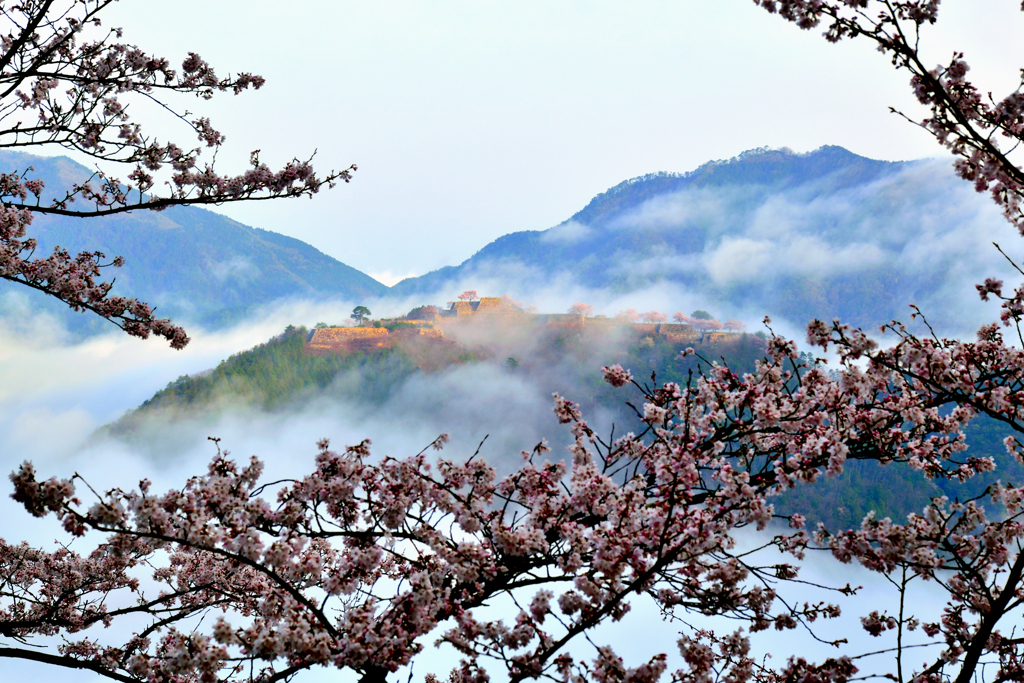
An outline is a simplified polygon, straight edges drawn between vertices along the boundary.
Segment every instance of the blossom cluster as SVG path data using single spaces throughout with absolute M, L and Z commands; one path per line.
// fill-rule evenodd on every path
M 676 681 L 707 681 L 724 666 L 734 680 L 846 680 L 857 671 L 850 654 L 815 664 L 799 657 L 775 670 L 748 657 L 751 633 L 809 627 L 840 614 L 837 604 L 794 601 L 784 588 L 800 578 L 798 563 L 760 562 L 737 549 L 736 532 L 749 526 L 764 531 L 776 516 L 771 499 L 783 491 L 842 473 L 848 460 L 869 460 L 914 468 L 924 477 L 964 481 L 995 466 L 966 452 L 962 427 L 982 412 L 1018 429 L 1024 424 L 1024 357 L 1003 342 L 998 326 L 983 327 L 976 342 L 917 338 L 895 323 L 896 345 L 882 349 L 861 331 L 816 321 L 808 327 L 808 341 L 837 353 L 840 368 L 831 372 L 799 355 L 793 342 L 772 335 L 766 358 L 743 377 L 715 363 L 685 385 L 666 383 L 650 389 L 632 383 L 645 399 L 636 431 L 607 443 L 588 425 L 578 405 L 557 395 L 553 412 L 574 436 L 566 460 L 543 460 L 546 445 L 524 454 L 523 467 L 501 480 L 484 461 L 429 460 L 425 454 L 374 461 L 367 441 L 337 452 L 321 441 L 312 473 L 295 481 L 265 485 L 259 460 L 242 465 L 220 452 L 204 475 L 190 479 L 183 488 L 156 495 L 145 480 L 137 490 L 110 490 L 88 507 L 74 498 L 78 479 L 40 481 L 28 463 L 12 476 L 16 499 L 35 515 L 56 514 L 71 534 L 99 531 L 108 540 L 86 559 L 63 551 L 57 558 L 22 548 L 16 561 L 32 570 L 8 582 L 0 630 L 32 603 L 34 619 L 18 622 L 21 639 L 62 632 L 68 639 L 60 657 L 115 675 L 147 680 L 247 680 L 252 670 L 273 681 L 315 665 L 353 670 L 366 680 L 381 681 L 420 653 L 429 634 L 464 654 L 450 680 L 486 680 L 488 661 L 503 666 L 511 681 L 546 676 L 570 680 L 657 681 L 667 668 L 663 652 L 638 665 L 627 665 L 607 645 L 597 648 L 593 662 L 579 661 L 565 647 L 603 622 L 623 618 L 635 597 L 647 596 L 672 620 L 687 611 L 728 616 L 747 625 L 731 635 L 685 630 L 679 645 L 686 667 L 671 674 Z M 1001 481 L 970 502 L 937 498 L 903 524 L 869 515 L 859 529 L 805 531 L 799 514 L 788 518 L 790 529 L 764 541 L 797 561 L 816 548 L 885 575 L 906 573 L 945 585 L 950 599 L 941 621 L 924 623 L 914 615 L 873 612 L 860 622 L 872 636 L 894 629 L 913 630 L 941 646 L 941 654 L 921 668 L 922 681 L 976 670 L 980 662 L 1002 661 L 1008 673 L 1019 659 L 1018 642 L 998 629 L 1023 587 L 1024 489 Z M 149 614 L 153 623 L 128 644 L 104 646 L 69 635 L 128 614 Z M 40 576 L 57 563 L 79 563 L 82 588 L 41 593 Z M 478 610 L 499 595 L 512 595 L 521 608 L 510 618 L 483 619 Z M 146 579 L 164 586 L 158 597 L 144 594 L 136 573 L 144 563 L 158 568 Z M 132 609 L 109 607 L 107 596 L 119 590 L 137 595 Z M 604 378 L 617 387 L 632 382 L 628 371 L 610 366 Z M 205 629 L 178 626 L 211 613 Z M 1020 443 L 1009 438 L 1006 448 L 1020 458 Z
M 356 166 L 318 176 L 308 159 L 294 159 L 276 172 L 260 161 L 258 151 L 252 153 L 250 168 L 239 175 L 226 175 L 201 159 L 204 150 L 216 151 L 226 139 L 207 119 L 173 107 L 174 97 L 184 94 L 207 100 L 220 91 L 236 94 L 263 86 L 264 78 L 247 72 L 221 78 L 212 66 L 195 53 L 188 53 L 177 69 L 167 59 L 149 54 L 123 41 L 121 29 L 104 29 L 99 15 L 115 0 L 62 0 L 58 2 L 0 3 L 0 83 L 4 94 L 0 99 L 0 147 L 53 146 L 85 153 L 101 164 L 128 168 L 124 180 L 101 169 L 67 187 L 53 188 L 54 196 L 47 198 L 44 183 L 28 171 L 0 173 L 0 277 L 52 295 L 76 310 L 88 310 L 114 322 L 130 334 L 143 337 L 153 334 L 166 338 L 174 348 L 181 348 L 189 341 L 183 329 L 153 315 L 152 307 L 134 299 L 111 295 L 111 282 L 100 281 L 102 269 L 123 263 L 96 251 L 71 254 L 59 249 L 49 256 L 35 257 L 35 241 L 24 237 L 33 213 L 88 217 L 187 204 L 205 204 L 313 195 L 323 187 L 350 180 Z M 197 136 L 197 147 L 158 141 L 129 116 L 130 103 L 141 99 L 156 102 Z
M 112 282 L 100 280 L 105 268 L 123 266 L 123 259 L 116 258 L 104 263 L 105 254 L 101 252 L 82 252 L 73 256 L 59 246 L 47 257 L 33 257 L 36 247 L 36 240 L 26 237 L 27 227 L 32 223 L 33 211 L 4 205 L 0 210 L 0 278 L 35 289 L 58 299 L 76 311 L 88 310 L 112 321 L 131 335 L 145 338 L 152 334 L 166 338 L 174 349 L 181 349 L 190 341 L 184 330 L 165 319 L 156 318 L 151 307 L 145 303 L 132 298 L 111 295 Z M 4 174 L 9 188 L 12 183 L 10 175 Z M 13 185 L 25 185 L 14 180 Z
M 797 353 L 795 342 L 771 335 L 764 359 L 745 375 L 710 362 L 684 384 L 641 385 L 620 365 L 602 369 L 607 383 L 641 392 L 635 431 L 606 441 L 588 424 L 578 404 L 556 395 L 554 415 L 573 435 L 565 459 L 545 460 L 546 444 L 523 454 L 523 466 L 503 479 L 482 459 L 373 458 L 368 441 L 337 451 L 320 441 L 312 472 L 296 480 L 264 482 L 261 461 L 237 462 L 219 450 L 205 473 L 161 494 L 145 479 L 136 489 L 112 489 L 83 503 L 76 495 L 81 478 L 41 480 L 28 462 L 11 475 L 15 499 L 35 516 L 55 515 L 70 535 L 98 534 L 104 540 L 87 555 L 0 543 L 0 654 L 86 670 L 117 681 L 284 681 L 313 666 L 353 671 L 366 683 L 381 683 L 420 653 L 430 635 L 463 655 L 449 682 L 489 681 L 489 667 L 500 667 L 511 681 L 544 677 L 569 683 L 655 683 L 669 669 L 666 652 L 629 664 L 609 646 L 595 643 L 593 660 L 581 660 L 567 649 L 606 621 L 623 619 L 636 599 L 653 600 L 665 617 L 683 628 L 677 645 L 683 664 L 672 681 L 845 682 L 857 674 L 858 653 L 837 639 L 837 655 L 816 663 L 796 654 L 777 666 L 751 656 L 751 633 L 800 629 L 840 615 L 839 605 L 800 600 L 806 585 L 797 563 L 815 550 L 883 575 L 901 592 L 917 578 L 942 586 L 948 600 L 937 620 L 873 608 L 859 623 L 873 637 L 914 632 L 923 662 L 914 669 L 901 638 L 892 679 L 922 682 L 1024 679 L 1024 642 L 1013 631 L 1024 597 L 1024 487 L 999 480 L 974 499 L 938 497 L 902 522 L 869 514 L 856 529 L 805 529 L 803 517 L 776 515 L 772 500 L 790 489 L 840 475 L 853 459 L 909 468 L 927 479 L 962 483 L 997 466 L 967 449 L 963 428 L 980 414 L 1024 434 L 1024 352 L 1007 343 L 1002 330 L 1021 327 L 1024 287 L 1005 295 L 1001 281 L 987 280 L 978 290 L 1003 302 L 1000 322 L 982 327 L 973 342 L 916 336 L 896 322 L 882 328 L 896 340 L 889 348 L 838 321 L 810 323 L 807 341 L 839 358 L 836 369 Z M 59 144 L 132 166 L 130 187 L 104 173 L 44 205 L 42 183 L 17 173 L 0 174 L 0 275 L 116 321 L 131 334 L 161 334 L 180 347 L 188 338 L 140 302 L 110 296 L 110 286 L 97 281 L 106 257 L 98 253 L 33 258 L 35 242 L 25 235 L 33 212 L 96 216 L 138 208 L 310 194 L 348 175 L 348 170 L 320 179 L 300 160 L 274 173 L 253 154 L 249 172 L 228 178 L 197 162 L 202 146 L 217 148 L 224 138 L 206 119 L 182 115 L 202 144 L 193 150 L 149 140 L 128 117 L 122 96 L 183 92 L 203 98 L 263 85 L 251 73 L 223 79 L 199 55 L 189 54 L 180 69 L 121 42 L 121 31 L 100 32 L 97 14 L 113 0 L 2 4 L 0 76 L 13 96 L 0 104 L 0 120 L 29 112 L 37 120 L 0 130 L 0 145 Z M 978 97 L 960 54 L 945 67 L 929 70 L 917 59 L 917 29 L 937 19 L 937 1 L 754 0 L 806 29 L 826 23 L 826 38 L 868 37 L 913 75 L 916 95 L 933 113 L 922 124 L 961 157 L 959 172 L 993 195 L 1020 226 L 1021 172 L 998 151 L 997 137 L 1021 138 L 1024 100 L 1014 94 L 997 103 Z M 742 626 L 729 634 L 688 627 L 686 613 L 730 617 Z M 123 642 L 101 643 L 98 630 L 119 621 L 138 629 Z M 736 535 L 749 527 L 780 557 L 739 546 Z M 504 596 L 517 605 L 514 616 L 485 618 L 483 607 Z M 162 168 L 173 172 L 166 195 L 149 195 Z M 1024 442 L 1012 435 L 1004 441 L 1008 455 L 1024 463 Z M 70 208 L 75 199 L 92 204 L 87 212 Z M 830 586 L 844 596 L 857 592 L 849 586 Z

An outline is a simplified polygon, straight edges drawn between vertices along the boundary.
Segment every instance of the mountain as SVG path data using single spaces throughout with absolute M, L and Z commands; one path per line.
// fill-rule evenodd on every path
M 73 253 L 84 250 L 99 250 L 110 256 L 121 255 L 127 265 L 107 272 L 116 279 L 115 292 L 143 300 L 157 307 L 158 313 L 184 323 L 200 323 L 212 328 L 237 321 L 256 308 L 280 299 L 295 298 L 341 299 L 355 302 L 385 294 L 387 287 L 359 271 L 328 256 L 300 240 L 242 224 L 211 211 L 193 207 L 173 207 L 159 212 L 141 211 L 89 219 L 36 215 L 29 231 L 38 241 L 40 253 L 48 253 L 58 244 Z M 8 152 L 0 153 L 0 168 L 23 170 L 32 165 L 30 176 L 42 179 L 47 186 L 43 201 L 89 175 L 89 170 L 65 157 L 39 157 Z M 91 317 L 66 312 L 60 303 L 33 297 L 32 307 L 60 313 L 72 327 L 92 329 L 103 322 Z
M 667 313 L 700 308 L 753 323 L 766 314 L 801 326 L 811 318 L 840 319 L 867 328 L 908 316 L 907 304 L 918 303 L 941 332 L 965 333 L 995 313 L 979 306 L 973 285 L 993 275 L 1013 282 L 1013 273 L 990 243 L 997 240 L 1016 256 L 1018 238 L 988 199 L 957 178 L 945 161 L 874 161 L 833 145 L 804 154 L 761 148 L 725 161 L 711 161 L 688 173 L 657 173 L 627 180 L 599 195 L 569 219 L 548 230 L 513 232 L 487 245 L 465 262 L 387 287 L 298 240 L 242 224 L 204 209 L 185 207 L 83 220 L 38 215 L 31 230 L 44 254 L 58 244 L 72 251 L 87 249 L 125 257 L 128 265 L 116 272 L 116 292 L 146 300 L 177 321 L 217 328 L 242 319 L 261 306 L 288 298 L 336 299 L 361 303 L 380 296 L 427 300 L 467 289 L 509 294 L 538 303 L 590 297 L 599 308 L 621 300 L 634 307 L 662 306 Z M 66 158 L 44 158 L 0 152 L 0 168 L 23 169 L 30 165 L 47 186 L 48 197 L 89 174 L 87 169 Z M 30 297 L 18 287 L 0 287 L 0 311 L 50 310 L 77 329 L 106 329 L 108 325 L 92 316 L 69 314 L 58 302 Z
M 1015 244 L 1014 234 L 989 201 L 953 175 L 948 163 L 931 160 L 908 162 L 876 161 L 831 145 L 806 154 L 761 148 L 726 161 L 712 161 L 688 173 L 659 173 L 627 180 L 599 195 L 569 219 L 549 230 L 514 232 L 493 241 L 463 263 L 399 282 L 391 291 L 405 295 L 471 288 L 490 291 L 511 291 L 524 298 L 554 282 L 619 294 L 667 287 L 728 315 L 744 313 L 755 320 L 766 313 L 800 323 L 816 317 L 872 326 L 907 316 L 909 302 L 921 304 L 938 323 L 954 327 L 973 324 L 977 299 L 972 284 L 1008 269 L 990 243 L 994 239 Z

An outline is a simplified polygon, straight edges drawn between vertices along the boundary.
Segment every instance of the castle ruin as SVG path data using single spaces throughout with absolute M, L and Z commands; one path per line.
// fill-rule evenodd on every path
M 417 307 L 407 316 L 384 322 L 401 325 L 401 329 L 391 331 L 379 321 L 370 325 L 314 329 L 306 345 L 310 351 L 366 351 L 388 347 L 403 339 L 422 339 L 445 340 L 445 332 L 456 333 L 463 325 L 474 322 L 497 321 L 518 326 L 530 326 L 588 333 L 610 332 L 624 329 L 639 336 L 659 337 L 673 343 L 704 341 L 719 341 L 728 338 L 728 333 L 701 333 L 686 323 L 636 323 L 620 318 L 610 318 L 604 315 L 586 316 L 580 313 L 544 314 L 525 311 L 506 297 L 483 297 L 474 301 L 454 301 L 445 310 L 430 305 Z

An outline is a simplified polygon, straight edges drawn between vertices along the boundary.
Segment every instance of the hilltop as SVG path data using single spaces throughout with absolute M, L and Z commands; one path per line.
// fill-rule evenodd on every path
M 411 339 L 442 340 L 448 336 L 475 338 L 478 343 L 495 344 L 499 341 L 523 337 L 527 339 L 543 338 L 552 334 L 570 334 L 600 338 L 621 336 L 661 338 L 673 344 L 726 342 L 731 336 L 730 332 L 719 331 L 721 324 L 709 318 L 710 325 L 699 329 L 689 322 L 668 323 L 663 321 L 636 322 L 642 316 L 634 311 L 612 317 L 605 315 L 587 315 L 582 309 L 559 314 L 531 312 L 505 297 L 482 297 L 451 302 L 446 310 L 427 305 L 418 307 L 405 316 L 355 325 L 331 326 L 320 324 L 311 334 L 307 348 L 312 352 L 363 352 L 391 346 Z M 746 325 L 730 320 L 737 330 Z M 665 318 L 659 312 L 647 316 Z
M 155 305 L 159 313 L 184 324 L 198 323 L 215 328 L 239 322 L 260 307 L 284 299 L 350 300 L 382 296 L 388 287 L 299 240 L 277 233 L 247 226 L 221 215 L 198 207 L 172 207 L 159 212 L 145 210 L 105 217 L 84 219 L 49 215 L 35 215 L 31 228 L 41 254 L 60 246 L 72 252 L 91 249 L 125 257 L 125 267 L 108 272 L 116 281 L 116 293 L 135 297 Z M 45 181 L 44 200 L 90 175 L 89 170 L 65 157 L 40 157 L 6 151 L 0 153 L 0 162 L 8 168 L 35 169 L 28 175 Z M 47 299 L 33 297 L 32 309 L 50 311 L 74 329 L 107 331 L 109 324 L 88 316 L 68 312 L 65 307 Z
M 648 290 L 686 292 L 716 308 L 754 319 L 766 314 L 801 325 L 814 318 L 838 318 L 867 328 L 907 316 L 907 304 L 919 303 L 938 327 L 961 332 L 980 322 L 973 285 L 1008 268 L 991 244 L 992 237 L 1013 234 L 991 204 L 954 176 L 945 161 L 892 162 L 869 159 L 831 145 L 802 155 L 786 150 L 755 149 L 725 161 L 711 161 L 688 173 L 656 173 L 626 180 L 600 194 L 565 221 L 549 229 L 513 232 L 492 241 L 463 263 L 399 282 L 390 292 L 404 296 L 471 287 L 517 291 L 526 296 L 550 292 L 544 288 L 583 289 L 613 296 Z
M 694 357 L 682 358 L 680 350 L 695 345 L 709 358 L 725 358 L 740 371 L 749 372 L 765 351 L 763 336 L 735 333 L 701 333 L 686 324 L 634 323 L 629 320 L 576 314 L 534 314 L 496 298 L 485 297 L 476 301 L 456 302 L 447 310 L 427 314 L 422 306 L 397 319 L 366 320 L 359 325 L 333 326 L 321 323 L 312 329 L 294 325 L 265 343 L 229 357 L 213 369 L 178 378 L 103 431 L 108 435 L 141 442 L 181 438 L 174 424 L 187 421 L 211 422 L 223 413 L 292 410 L 314 401 L 344 401 L 350 410 L 371 410 L 398 394 L 413 377 L 438 376 L 463 365 L 492 366 L 538 388 L 544 397 L 555 391 L 575 397 L 582 405 L 610 410 L 625 425 L 635 418 L 602 380 L 600 367 L 617 363 L 633 368 L 643 376 L 657 371 L 659 380 L 684 382 L 701 361 Z M 153 428 L 165 436 L 152 439 Z

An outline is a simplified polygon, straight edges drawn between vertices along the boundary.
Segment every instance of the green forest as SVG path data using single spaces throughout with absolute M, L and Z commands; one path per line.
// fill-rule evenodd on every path
M 149 417 L 173 420 L 218 410 L 226 405 L 239 405 L 272 411 L 330 392 L 368 404 L 379 403 L 386 399 L 390 392 L 419 368 L 399 349 L 383 349 L 369 354 L 310 354 L 303 351 L 309 332 L 305 327 L 289 326 L 279 335 L 249 350 L 232 355 L 207 372 L 179 377 L 142 404 L 105 429 L 112 436 L 129 436 Z M 336 381 L 341 375 L 358 379 L 343 384 Z

